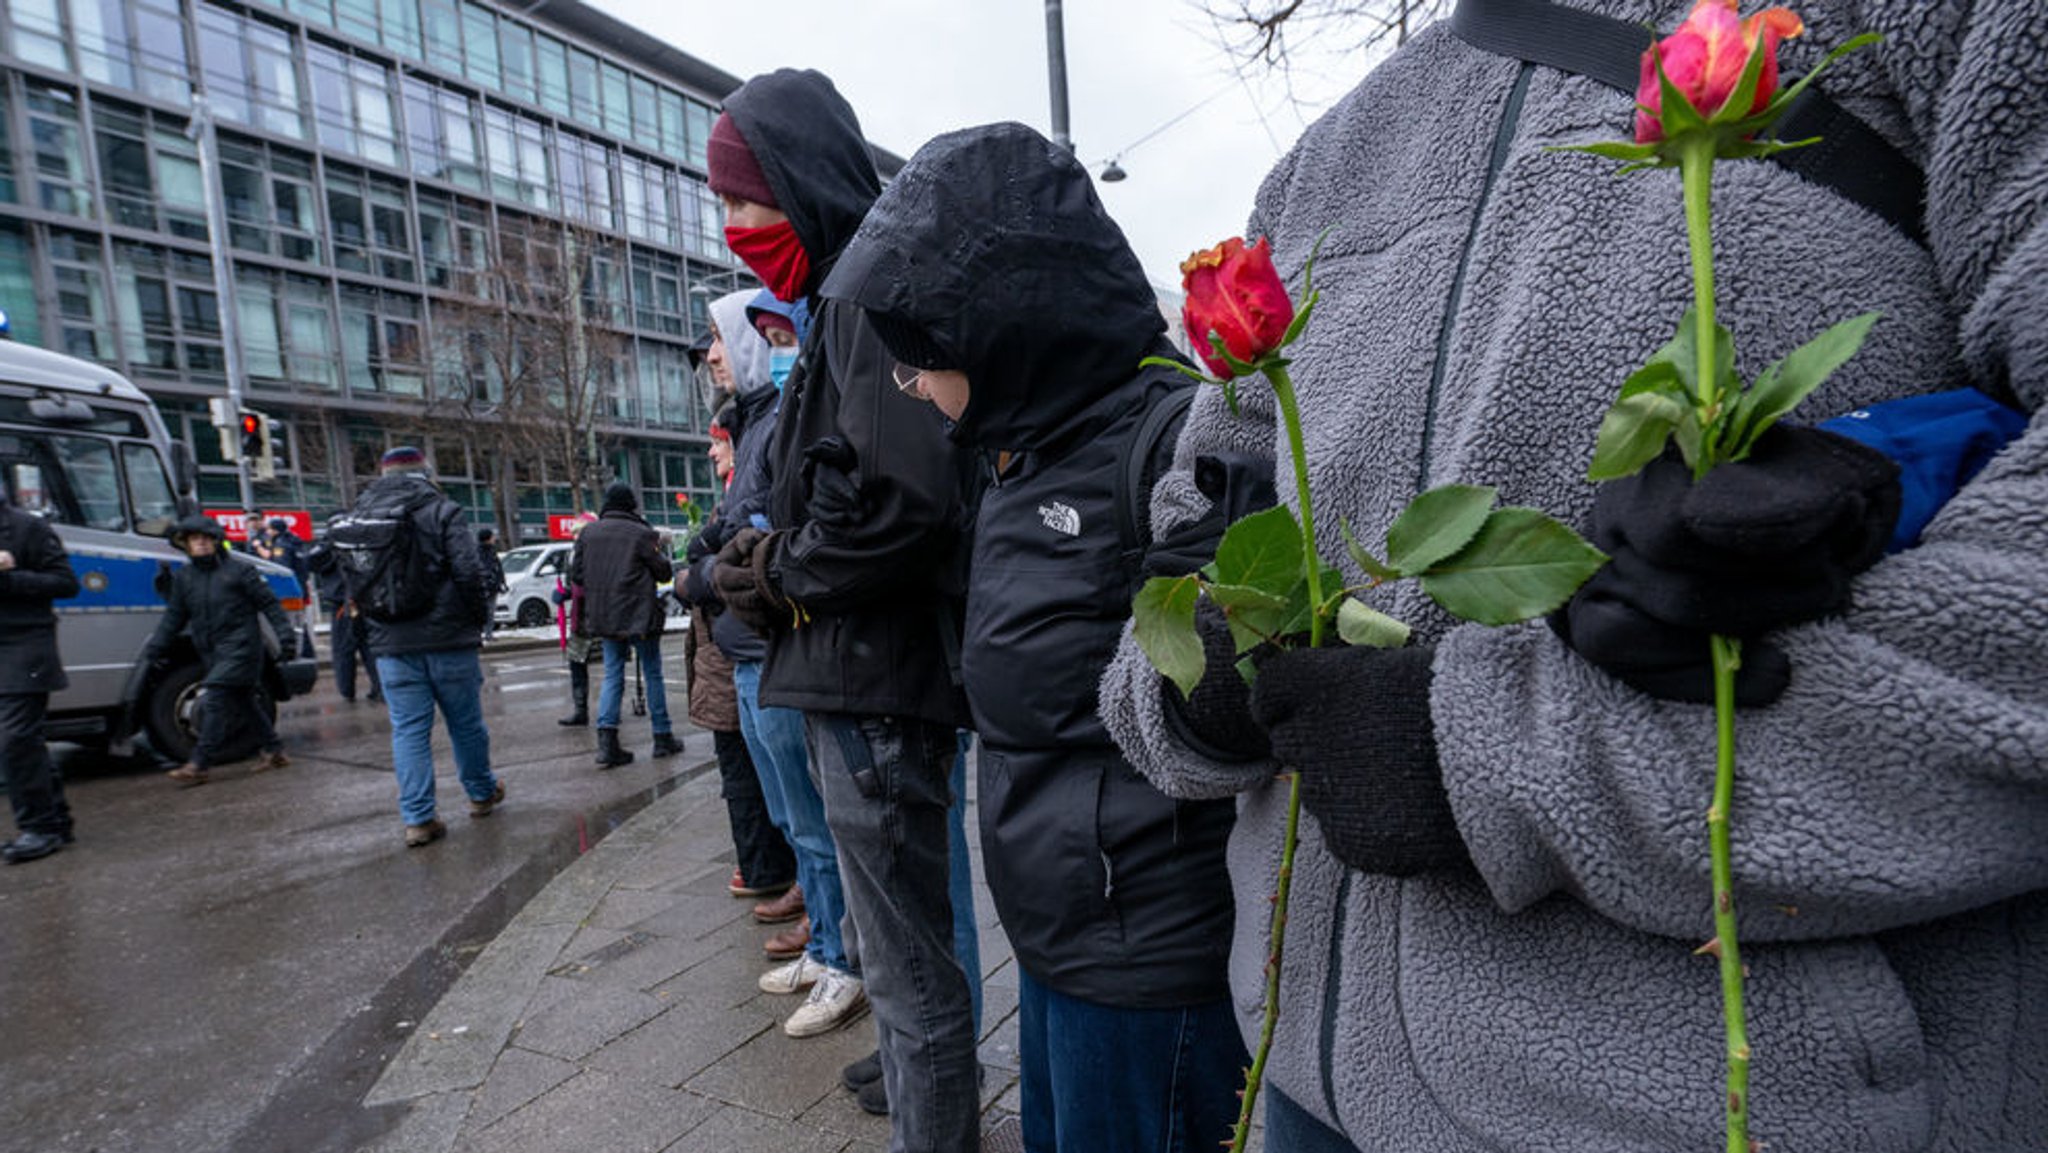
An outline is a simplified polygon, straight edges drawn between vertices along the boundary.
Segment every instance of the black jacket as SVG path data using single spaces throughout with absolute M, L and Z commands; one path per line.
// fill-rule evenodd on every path
M 0 549 L 13 554 L 15 567 L 0 574 L 0 694 L 56 692 L 69 686 L 56 643 L 57 618 L 51 602 L 77 596 L 81 587 L 59 537 L 44 519 L 0 502 Z
M 1234 919 L 1224 849 L 1234 818 L 1233 801 L 1174 802 L 1153 788 L 1127 763 L 1098 718 L 1097 685 L 1129 615 L 1143 545 L 1119 528 L 1116 503 L 1129 498 L 1142 511 L 1147 493 L 1127 491 L 1124 466 L 1148 407 L 1190 383 L 1170 368 L 1138 368 L 1146 355 L 1172 355 L 1149 282 L 1076 161 L 1027 128 L 1007 124 L 942 136 L 921 150 L 875 207 L 824 289 L 829 303 L 855 304 L 927 332 L 966 374 L 972 393 L 954 434 L 987 451 L 1010 450 L 1009 468 L 981 495 L 973 542 L 962 667 L 981 743 L 979 803 L 987 880 L 1019 961 L 1034 977 L 1071 996 L 1122 1007 L 1167 1007 L 1226 997 L 1226 958 Z M 1172 457 L 1171 441 L 1153 447 L 1155 477 Z
M 655 587 L 673 576 L 672 561 L 661 549 L 657 532 L 637 513 L 613 510 L 578 531 L 569 568 L 568 582 L 583 589 L 581 613 L 583 635 L 620 641 L 661 636 L 667 616 Z
M 816 307 L 798 367 L 789 376 L 767 464 L 772 486 L 767 515 L 777 532 L 768 568 L 783 594 L 803 609 L 807 624 L 780 627 L 770 639 L 761 692 L 762 704 L 824 712 L 915 717 L 942 724 L 965 724 L 968 715 L 955 670 L 962 589 L 955 575 L 966 529 L 966 456 L 953 445 L 933 409 L 898 392 L 891 378 L 893 362 L 857 308 Z M 726 99 L 726 110 L 748 143 L 812 262 L 815 290 L 880 190 L 870 153 L 851 109 L 820 73 L 783 70 L 753 79 Z M 867 516 L 856 528 L 813 522 L 803 450 L 830 435 L 842 439 L 856 454 Z
M 442 493 L 422 475 L 406 473 L 381 477 L 365 487 L 358 499 L 358 509 L 387 496 L 393 488 L 402 488 L 414 509 L 412 514 L 416 538 L 426 554 L 426 564 L 436 583 L 435 607 L 421 616 L 401 621 L 378 621 L 363 615 L 358 622 L 365 626 L 371 653 L 381 656 L 480 648 L 482 629 L 490 614 L 491 598 L 475 533 L 460 505 Z
M 172 574 L 166 612 L 144 651 L 151 656 L 163 653 L 182 631 L 187 632 L 206 670 L 205 684 L 244 687 L 260 684 L 267 651 L 259 622 L 266 619 L 280 645 L 294 644 L 295 634 L 276 597 L 253 562 L 234 553 L 216 552 L 209 561 L 192 560 L 178 566 Z

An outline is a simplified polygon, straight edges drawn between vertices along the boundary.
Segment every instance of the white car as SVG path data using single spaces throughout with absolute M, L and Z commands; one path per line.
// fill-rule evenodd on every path
M 566 541 L 514 548 L 501 556 L 507 588 L 496 600 L 494 618 L 497 624 L 528 628 L 547 625 L 555 619 L 556 609 L 552 598 L 559 578 L 565 580 L 573 543 Z

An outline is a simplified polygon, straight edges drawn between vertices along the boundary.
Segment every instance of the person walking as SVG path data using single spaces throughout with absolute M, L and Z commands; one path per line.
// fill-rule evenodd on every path
M 351 513 L 330 532 L 351 574 L 351 589 L 366 629 L 391 720 L 393 760 L 406 847 L 424 847 L 445 836 L 448 829 L 438 817 L 431 737 L 437 708 L 445 723 L 471 818 L 488 817 L 505 798 L 505 783 L 492 771 L 488 730 L 482 714 L 481 627 L 490 609 L 485 572 L 477 541 L 461 507 L 433 484 L 423 452 L 414 446 L 399 446 L 386 451 L 380 462 L 381 477 L 365 487 Z
M 375 704 L 383 700 L 374 658 L 368 651 L 367 635 L 358 618 L 358 611 L 348 590 L 346 576 L 335 556 L 330 542 L 323 536 L 306 549 L 306 563 L 318 593 L 319 603 L 330 624 L 329 643 L 333 683 L 339 696 L 352 703 L 357 699 L 357 668 L 362 668 L 368 682 L 367 700 Z
M 488 595 L 495 603 L 495 598 L 506 591 L 508 587 L 501 557 L 497 549 L 495 529 L 489 526 L 480 526 L 475 530 L 479 553 L 485 572 L 485 584 Z M 487 612 L 483 630 L 483 640 L 490 640 L 494 632 L 496 620 L 495 611 Z
M 57 616 L 52 603 L 79 595 L 80 585 L 59 537 L 45 520 L 18 508 L 0 486 L 0 763 L 4 768 L 16 836 L 0 848 L 0 859 L 13 866 L 49 856 L 74 840 L 73 822 L 60 773 L 50 756 L 42 730 L 50 694 L 69 686 L 57 645 Z
M 660 647 L 667 616 L 655 586 L 673 577 L 673 563 L 660 545 L 658 532 L 640 515 L 638 498 L 631 486 L 618 481 L 607 488 L 599 518 L 578 532 L 569 567 L 569 585 L 582 590 L 582 626 L 591 637 L 601 640 L 604 669 L 597 710 L 598 767 L 606 769 L 633 762 L 634 754 L 620 744 L 619 727 L 628 660 L 636 660 L 644 680 L 653 738 L 652 757 L 674 756 L 682 750 L 673 733 L 666 698 Z
M 238 735 L 254 733 L 259 751 L 256 771 L 279 769 L 291 765 L 269 718 L 256 699 L 266 656 L 262 625 L 267 622 L 279 648 L 278 660 L 287 662 L 295 657 L 295 632 L 279 601 L 252 561 L 222 551 L 223 529 L 211 519 L 194 513 L 176 521 L 168 535 L 171 544 L 189 557 L 171 576 L 166 611 L 142 651 L 143 662 L 157 667 L 181 633 L 187 633 L 205 669 L 196 743 L 188 761 L 166 774 L 180 788 L 204 784 Z
M 979 1092 L 969 976 L 956 959 L 948 815 L 961 729 L 969 719 L 956 671 L 970 467 L 947 439 L 939 414 L 896 390 L 891 359 L 858 309 L 814 300 L 805 351 L 789 378 L 767 464 L 773 482 L 765 518 L 772 529 L 743 528 L 721 549 L 712 578 L 729 611 L 769 637 L 759 702 L 804 711 L 807 746 L 839 856 L 862 981 L 827 972 L 784 1029 L 794 1033 L 819 1018 L 844 1021 L 864 998 L 873 1005 L 894 1153 L 957 1153 L 978 1145 Z M 784 69 L 753 78 L 730 95 L 708 141 L 709 184 L 725 206 L 728 245 L 785 302 L 809 298 L 881 189 L 854 112 L 823 74 Z M 806 453 L 834 438 L 861 462 L 867 513 L 854 528 L 813 520 Z

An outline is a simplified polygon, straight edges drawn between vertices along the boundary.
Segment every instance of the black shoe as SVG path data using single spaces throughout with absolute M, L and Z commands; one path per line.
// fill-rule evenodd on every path
M 18 864 L 48 856 L 60 850 L 69 838 L 63 835 L 37 832 L 22 832 L 11 842 L 0 848 L 0 859 L 4 859 L 7 864 Z
M 848 1091 L 857 1092 L 865 1086 L 879 1081 L 883 1075 L 878 1049 L 868 1055 L 844 1067 L 841 1076 L 842 1084 Z
M 557 724 L 566 727 L 583 727 L 589 725 L 589 717 L 586 710 L 578 710 L 570 716 L 558 719 Z
M 664 758 L 676 755 L 682 752 L 682 746 L 671 733 L 659 733 L 654 735 L 651 757 Z
M 599 740 L 598 753 L 595 762 L 600 768 L 607 769 L 631 763 L 634 759 L 634 754 L 620 745 L 617 728 L 601 728 L 597 730 Z
M 856 1100 L 862 1111 L 875 1116 L 889 1116 L 890 1109 L 884 1081 L 879 1078 L 861 1087 L 856 1093 Z

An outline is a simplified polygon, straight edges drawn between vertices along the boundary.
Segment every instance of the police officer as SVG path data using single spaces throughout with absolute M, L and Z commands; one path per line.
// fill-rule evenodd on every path
M 50 757 L 41 731 L 50 693 L 68 686 L 56 642 L 56 617 L 51 602 L 76 596 L 81 587 L 55 532 L 44 520 L 12 506 L 0 489 L 0 765 L 4 765 L 18 837 L 0 848 L 0 858 L 13 865 L 51 855 L 73 840 L 72 821 L 59 776 Z

